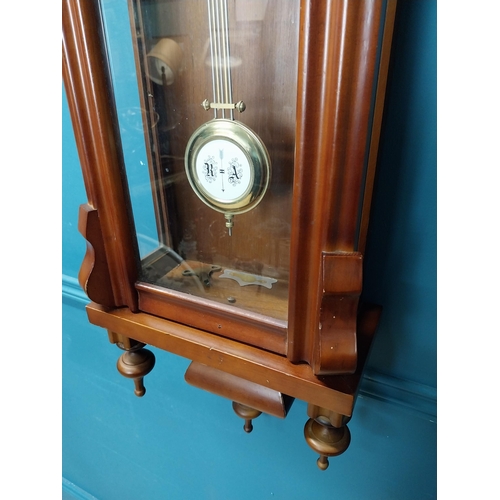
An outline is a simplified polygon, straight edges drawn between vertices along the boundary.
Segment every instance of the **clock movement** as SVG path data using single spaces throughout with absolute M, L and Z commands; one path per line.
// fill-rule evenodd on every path
M 349 420 L 352 415 L 363 370 L 382 308 L 362 302 L 363 264 L 396 5 L 392 0 L 122 0 L 130 20 L 130 47 L 119 46 L 134 59 L 133 83 L 121 81 L 110 27 L 113 21 L 98 0 L 63 0 L 63 74 L 88 200 L 80 206 L 79 229 L 88 243 L 78 280 L 90 299 L 87 309 L 89 321 L 107 331 L 109 340 L 123 350 L 117 365 L 121 374 L 134 380 L 136 396 L 145 395 L 144 378 L 154 367 L 155 359 L 147 344 L 190 359 L 186 382 L 231 400 L 248 433 L 254 419 L 263 412 L 285 419 L 295 397 L 308 403 L 305 440 L 319 454 L 318 467 L 326 470 L 329 458 L 344 452 L 350 444 Z M 120 95 L 135 97 L 140 111 L 132 148 L 139 161 L 126 152 L 132 136 L 124 132 L 134 108 L 120 101 Z

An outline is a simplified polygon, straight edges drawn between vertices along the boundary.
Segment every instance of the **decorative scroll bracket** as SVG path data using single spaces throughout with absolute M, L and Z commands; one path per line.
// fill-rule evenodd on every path
M 115 307 L 116 305 L 113 293 L 102 233 L 97 210 L 88 204 L 81 204 L 79 211 L 78 227 L 79 231 L 87 241 L 87 250 L 79 272 L 78 279 L 80 285 L 91 300 L 104 306 L 111 307 Z
M 354 373 L 357 366 L 357 352 L 356 325 L 359 299 L 362 289 L 362 256 L 359 252 L 349 253 L 331 253 L 323 252 L 322 259 L 322 293 L 317 340 L 314 351 L 313 370 L 316 375 L 334 375 L 342 373 Z

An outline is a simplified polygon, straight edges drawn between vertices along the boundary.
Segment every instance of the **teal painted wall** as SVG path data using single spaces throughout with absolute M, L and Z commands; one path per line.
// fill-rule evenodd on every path
M 96 498 L 104 500 L 312 498 L 371 499 L 413 499 L 436 498 L 436 77 L 436 1 L 426 0 L 400 0 L 397 20 L 372 219 L 367 247 L 365 297 L 385 306 L 360 397 L 350 424 L 353 442 L 345 454 L 330 461 L 330 468 L 322 473 L 315 465 L 316 456 L 302 438 L 307 405 L 297 400 L 285 421 L 264 415 L 256 420 L 252 434 L 244 434 L 241 421 L 232 411 L 230 402 L 187 385 L 183 378 L 188 361 L 153 348 L 158 363 L 146 379 L 147 395 L 141 399 L 134 396 L 130 381 L 117 374 L 116 361 L 121 352 L 107 341 L 106 331 L 88 324 L 84 308 L 86 300 L 75 281 L 86 247 L 77 229 L 78 207 L 86 198 L 65 96 L 63 90 L 63 331 L 63 498 Z M 110 5 L 120 0 L 106 0 Z
M 391 77 L 388 82 L 386 104 L 375 190 L 375 200 L 371 218 L 366 255 L 365 297 L 369 300 L 383 305 L 385 312 L 382 318 L 378 337 L 372 353 L 370 366 L 382 372 L 435 387 L 437 378 L 436 353 L 437 308 L 436 304 L 437 258 L 437 168 L 437 153 L 436 2 L 431 0 L 400 2 L 394 37 Z

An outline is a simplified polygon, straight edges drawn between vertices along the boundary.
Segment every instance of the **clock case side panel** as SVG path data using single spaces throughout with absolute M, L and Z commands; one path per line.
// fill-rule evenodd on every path
M 318 376 L 354 372 L 358 363 L 356 329 L 356 318 L 362 286 L 362 254 L 367 226 L 378 144 L 396 0 L 369 0 L 361 2 L 342 0 L 315 2 L 304 0 L 302 4 L 297 115 L 296 160 L 291 245 L 291 269 L 287 356 L 293 362 L 307 361 Z
M 109 70 L 99 1 L 64 0 L 62 11 L 63 45 L 63 77 L 88 199 L 88 203 L 81 206 L 79 228 L 87 241 L 87 252 L 79 276 L 79 282 L 91 299 L 96 300 L 109 307 L 127 306 L 133 311 L 137 311 L 138 305 L 137 293 L 134 286 L 138 274 L 139 256 L 124 165 L 120 136 L 117 125 L 117 113 L 113 103 L 113 91 Z

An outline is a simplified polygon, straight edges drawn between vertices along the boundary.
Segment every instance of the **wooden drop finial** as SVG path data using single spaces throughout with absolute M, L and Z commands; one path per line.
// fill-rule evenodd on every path
M 249 433 L 253 430 L 252 419 L 257 418 L 262 412 L 260 411 L 237 402 L 232 402 L 233 409 L 237 415 L 245 420 L 244 427 L 243 427 L 245 432 Z
M 304 434 L 306 441 L 311 448 L 320 454 L 317 464 L 321 470 L 326 470 L 329 465 L 328 457 L 341 455 L 348 447 L 351 439 L 350 432 L 347 426 L 343 425 L 339 427 L 334 427 L 327 418 L 321 416 L 315 419 L 309 419 L 306 423 L 304 430 Z
M 153 368 L 155 364 L 155 357 L 152 352 L 140 346 L 126 351 L 121 355 L 117 362 L 118 370 L 123 376 L 134 379 L 135 388 L 134 392 L 136 396 L 140 397 L 144 396 L 146 390 L 143 383 L 143 379 Z

